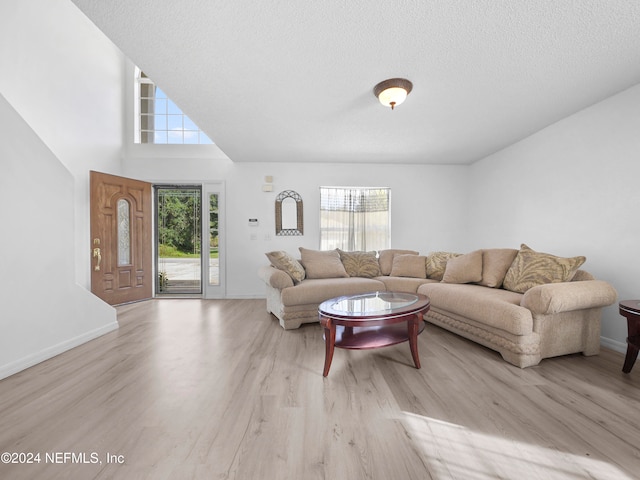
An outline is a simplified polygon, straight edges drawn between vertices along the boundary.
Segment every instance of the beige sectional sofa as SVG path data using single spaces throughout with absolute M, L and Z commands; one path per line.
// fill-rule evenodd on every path
M 266 284 L 267 310 L 277 318 L 284 329 L 294 329 L 305 323 L 318 322 L 318 306 L 322 301 L 338 296 L 381 291 L 417 292 L 428 295 L 432 306 L 423 319 L 499 352 L 506 361 L 521 368 L 536 365 L 544 358 L 580 352 L 587 356 L 599 353 L 601 308 L 615 303 L 617 293 L 607 282 L 596 280 L 587 272 L 578 268 L 585 262 L 584 257 L 563 258 L 535 251 L 523 244 L 520 249 L 482 249 L 462 255 L 449 252 L 435 252 L 423 257 L 415 251 L 394 249 L 375 252 L 316 251 L 300 248 L 300 261 L 284 252 L 268 252 L 271 264 L 260 268 L 259 275 Z

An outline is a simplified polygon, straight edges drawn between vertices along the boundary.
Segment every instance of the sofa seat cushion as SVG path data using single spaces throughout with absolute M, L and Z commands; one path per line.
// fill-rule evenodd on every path
M 415 293 L 420 286 L 426 283 L 437 283 L 437 281 L 432 279 L 405 277 L 380 276 L 374 278 L 384 283 L 387 291 L 406 292 Z
M 453 313 L 508 332 L 514 335 L 530 335 L 533 330 L 533 321 L 531 312 L 526 308 L 520 306 L 522 294 L 501 289 L 490 288 L 478 285 L 462 284 L 428 283 L 419 287 L 417 292 L 427 295 L 431 301 L 431 308 Z
M 295 305 L 310 304 L 314 303 L 319 304 L 328 299 L 345 295 L 352 295 L 385 290 L 385 284 L 375 279 L 356 277 L 350 277 L 346 278 L 314 279 L 306 279 L 297 285 L 293 287 L 284 288 L 281 292 L 283 305 L 288 306 Z

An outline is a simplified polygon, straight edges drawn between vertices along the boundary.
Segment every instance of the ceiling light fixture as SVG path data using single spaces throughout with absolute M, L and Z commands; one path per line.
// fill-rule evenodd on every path
M 406 79 L 400 78 L 393 78 L 381 82 L 376 85 L 373 90 L 374 94 L 384 106 L 391 107 L 392 110 L 403 102 L 412 90 L 413 86 L 412 82 Z

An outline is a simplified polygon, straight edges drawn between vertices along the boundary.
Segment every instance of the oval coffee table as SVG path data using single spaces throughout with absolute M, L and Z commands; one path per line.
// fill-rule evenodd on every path
M 325 360 L 323 376 L 327 376 L 330 368 L 335 347 L 349 349 L 373 349 L 408 341 L 415 366 L 420 369 L 420 362 L 418 354 L 417 336 L 426 327 L 421 315 L 429 310 L 430 302 L 429 297 L 419 294 L 388 292 L 384 291 L 371 293 L 338 297 L 323 302 L 319 307 L 319 320 L 324 329 L 325 347 Z

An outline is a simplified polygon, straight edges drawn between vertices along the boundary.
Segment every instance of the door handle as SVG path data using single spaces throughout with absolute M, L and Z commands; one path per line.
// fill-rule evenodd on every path
M 97 247 L 93 249 L 93 258 L 97 258 L 97 262 L 94 268 L 95 271 L 100 271 L 101 255 L 101 251 L 99 247 Z

